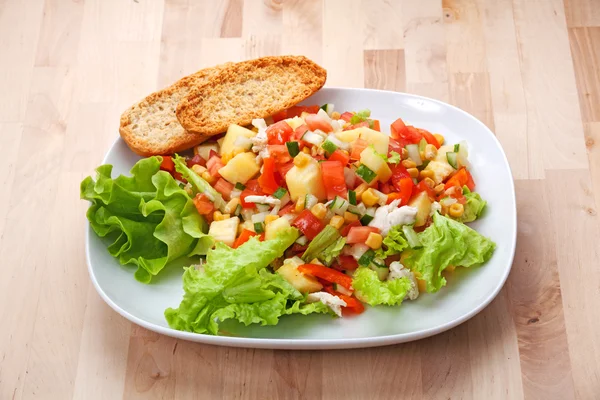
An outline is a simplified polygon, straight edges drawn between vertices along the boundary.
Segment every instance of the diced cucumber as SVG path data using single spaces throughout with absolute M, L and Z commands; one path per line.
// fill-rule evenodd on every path
M 247 188 L 246 187 L 246 186 L 240 182 L 237 182 L 235 185 L 235 189 L 242 191 Z
M 306 209 L 310 209 L 315 205 L 318 203 L 318 198 L 315 196 L 311 194 L 306 194 L 305 199 L 305 207 Z
M 335 214 L 342 215 L 345 213 L 348 208 L 349 204 L 349 202 L 341 197 L 337 196 L 336 196 L 333 201 L 330 208 Z
M 368 214 L 366 214 L 362 216 L 360 220 L 361 224 L 364 226 L 368 225 L 374 218 L 374 217 Z
M 238 216 L 238 214 L 239 216 L 242 210 L 242 207 L 239 203 L 236 207 L 235 212 L 234 210 L 234 215 Z
M 458 153 L 460 149 L 460 144 L 458 143 L 454 145 L 454 147 L 453 151 L 456 153 Z
M 372 249 L 368 249 L 358 260 L 358 264 L 361 266 L 368 266 L 371 264 L 375 257 L 375 253 Z
M 420 155 L 419 146 L 420 145 L 414 144 L 410 144 L 405 146 L 408 153 L 408 157 L 418 166 L 422 165 L 422 160 Z
M 264 224 L 261 222 L 256 222 L 258 223 L 254 223 L 254 229 L 256 233 L 260 234 L 264 232 Z
M 324 137 L 314 132 L 309 131 L 305 131 L 307 132 L 303 135 L 302 140 L 303 140 L 317 146 L 322 145 L 320 144 L 324 142 Z
M 456 152 L 447 152 L 446 155 L 448 163 L 455 169 L 458 169 L 458 165 L 457 154 Z
M 355 191 L 351 190 L 348 192 L 348 196 L 349 202 L 350 204 L 355 206 L 357 204 L 356 193 Z
M 299 151 L 299 146 L 298 142 L 292 141 L 290 142 L 286 142 L 286 146 L 289 154 L 291 157 L 294 157 L 299 154 L 300 150 Z
M 417 235 L 412 226 L 408 225 L 404 225 L 402 228 L 404 234 L 410 247 L 413 249 L 417 249 L 423 247 Z
M 332 114 L 334 110 L 334 104 L 328 103 L 323 105 L 322 104 L 321 109 L 324 111 L 331 117 Z
M 308 239 L 307 237 L 303 235 L 298 238 L 295 243 L 296 243 L 302 246 L 306 245 L 308 243 Z
M 377 174 L 369 168 L 363 164 L 360 164 L 356 171 L 356 174 L 367 183 L 371 183 L 376 176 L 377 178 Z
M 328 139 L 324 141 L 321 147 L 324 149 L 327 154 L 328 156 L 336 150 L 339 147 L 330 140 Z
M 419 150 L 420 152 L 424 152 L 427 144 L 427 141 L 423 138 L 422 138 L 419 143 Z
M 469 168 L 470 164 L 468 160 L 468 146 L 466 142 L 467 141 L 461 141 L 459 145 L 459 150 L 457 153 L 457 158 L 458 164 L 461 168 L 463 166 Z
M 285 195 L 286 193 L 287 195 L 287 191 L 285 188 L 281 187 L 279 187 L 273 194 L 274 197 L 278 199 L 282 199 Z

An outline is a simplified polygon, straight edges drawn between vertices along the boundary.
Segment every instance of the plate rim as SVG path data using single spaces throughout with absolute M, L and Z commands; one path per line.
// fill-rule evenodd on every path
M 517 238 L 517 213 L 515 187 L 514 179 L 511 168 L 501 143 L 491 129 L 473 115 L 451 104 L 435 99 L 424 96 L 403 92 L 376 89 L 326 86 L 317 92 L 330 89 L 345 91 L 362 91 L 398 94 L 416 99 L 430 101 L 445 107 L 449 107 L 476 121 L 492 138 L 500 150 L 503 162 L 509 173 L 510 178 L 510 198 L 514 206 L 512 239 L 510 246 L 509 265 L 493 291 L 474 309 L 455 319 L 436 327 L 423 329 L 412 332 L 381 336 L 360 338 L 320 339 L 290 339 L 268 338 L 255 338 L 228 336 L 217 336 L 180 331 L 167 327 L 160 326 L 142 319 L 126 311 L 116 304 L 104 291 L 98 282 L 93 270 L 90 253 L 90 236 L 91 226 L 86 217 L 85 245 L 86 261 L 91 281 L 98 294 L 113 310 L 131 322 L 150 330 L 171 337 L 206 344 L 233 347 L 272 349 L 301 350 L 317 350 L 363 348 L 391 345 L 413 341 L 433 336 L 456 327 L 477 315 L 493 301 L 502 289 L 512 269 L 515 255 Z M 118 135 L 103 157 L 102 164 L 106 163 L 108 156 L 112 150 L 122 138 Z

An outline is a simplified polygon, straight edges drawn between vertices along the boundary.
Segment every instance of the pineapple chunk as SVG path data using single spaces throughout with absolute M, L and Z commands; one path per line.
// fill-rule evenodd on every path
M 415 218 L 415 222 L 414 226 L 417 227 L 425 225 L 429 216 L 431 209 L 431 201 L 428 196 L 427 192 L 421 192 L 408 203 L 408 206 L 414 207 L 418 210 Z
M 228 129 L 221 146 L 221 155 L 235 152 L 239 152 L 243 151 L 250 150 L 251 146 L 245 147 L 240 145 L 236 143 L 240 137 L 249 139 L 255 136 L 256 133 L 248 129 L 235 124 L 231 124 Z
M 219 153 L 219 147 L 217 143 L 213 142 L 209 143 L 204 143 L 199 145 L 194 148 L 194 154 L 196 154 L 200 155 L 203 159 L 208 160 L 210 153 L 211 150 L 215 151 L 218 155 Z
M 389 136 L 381 132 L 376 131 L 366 127 L 360 127 L 360 138 L 366 141 L 375 148 L 376 151 L 381 154 L 387 155 L 388 151 L 389 141 Z
M 442 162 L 446 162 L 447 164 L 447 158 L 446 153 L 449 152 L 453 152 L 454 146 L 450 145 L 443 145 L 445 146 L 441 146 L 437 151 L 437 154 L 435 160 L 436 161 Z
M 275 238 L 279 232 L 283 231 L 290 227 L 289 221 L 285 218 L 280 217 L 272 222 L 266 225 L 265 232 L 265 240 L 269 240 Z
M 355 129 L 351 130 L 336 132 L 335 135 L 340 141 L 350 143 L 356 141 L 360 136 L 360 127 L 359 129 Z
M 369 146 L 362 151 L 360 155 L 360 162 L 376 173 L 379 180 L 380 181 L 385 183 L 389 180 L 392 174 L 391 170 L 387 164 L 376 152 L 373 147 Z
M 320 291 L 323 287 L 314 276 L 304 274 L 298 271 L 298 266 L 305 264 L 300 258 L 296 257 L 290 259 L 286 259 L 281 267 L 275 272 L 279 274 L 295 288 L 302 293 L 311 293 Z
M 231 218 L 219 221 L 213 221 L 210 226 L 208 234 L 213 237 L 214 240 L 218 242 L 222 242 L 230 247 L 234 244 L 237 232 L 238 227 L 240 220 L 236 217 Z
M 425 170 L 434 172 L 433 178 L 432 178 L 436 185 L 442 182 L 446 178 L 453 172 L 455 171 L 453 167 L 446 160 L 442 161 L 437 161 L 437 159 L 432 161 L 426 166 Z M 445 152 L 444 157 L 445 159 Z
M 305 121 L 301 118 L 297 116 L 285 120 L 288 125 L 294 130 L 300 126 L 305 124 Z
M 225 166 L 219 169 L 219 174 L 226 180 L 234 185 L 238 182 L 244 184 L 259 172 L 259 167 L 256 161 L 256 157 L 253 153 L 247 152 L 245 153 L 241 153 L 232 158 Z
M 317 197 L 321 201 L 326 199 L 326 191 L 323 183 L 321 170 L 320 166 L 316 160 L 311 158 L 305 166 L 301 167 L 296 166 L 292 167 L 286 175 L 286 181 L 291 199 L 295 201 L 299 198 L 304 196 L 307 194 L 311 194 Z

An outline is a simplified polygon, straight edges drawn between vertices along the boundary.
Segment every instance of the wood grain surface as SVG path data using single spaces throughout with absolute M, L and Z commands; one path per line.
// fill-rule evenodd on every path
M 600 399 L 600 0 L 0 0 L 0 322 L 0 399 L 145 399 Z M 78 199 L 79 182 L 97 166 L 118 133 L 119 116 L 124 109 L 148 93 L 202 67 L 219 63 L 277 54 L 305 54 L 328 69 L 328 85 L 376 88 L 422 94 L 455 104 L 479 118 L 495 132 L 508 156 L 516 183 L 519 221 L 517 254 L 507 284 L 491 305 L 467 323 L 435 337 L 402 345 L 361 350 L 296 352 L 211 347 L 161 336 L 129 323 L 104 304 L 89 282 L 84 255 L 85 202 Z

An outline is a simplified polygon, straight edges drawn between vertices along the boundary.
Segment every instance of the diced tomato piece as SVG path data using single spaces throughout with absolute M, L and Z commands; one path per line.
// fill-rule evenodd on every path
M 269 145 L 267 146 L 270 157 L 274 158 L 276 163 L 282 163 L 280 164 L 286 163 L 292 160 L 291 156 L 290 156 L 288 151 L 286 145 Z
M 338 161 L 342 163 L 342 165 L 346 166 L 349 162 L 350 161 L 350 157 L 348 153 L 343 151 L 339 149 L 337 149 L 329 156 L 328 160 L 331 161 Z
M 429 132 L 429 131 L 422 129 L 418 129 L 418 130 L 422 135 L 428 144 L 432 144 L 433 145 L 438 149 L 440 148 L 440 145 L 434 135 Z
M 262 233 L 261 235 L 260 233 L 259 240 L 260 241 L 262 242 L 265 241 L 265 233 Z
M 228 200 L 230 199 L 230 195 L 232 190 L 234 189 L 234 185 L 230 183 L 222 178 L 219 178 L 215 184 L 214 185 L 215 190 L 222 194 L 225 199 Z
M 253 179 L 246 182 L 246 188 L 257 194 L 262 194 L 261 188 L 259 183 L 257 179 Z
M 166 171 L 172 174 L 175 170 L 175 166 L 171 156 L 162 156 L 162 160 L 161 162 L 160 169 Z
M 346 237 L 351 229 L 354 227 L 360 227 L 361 225 L 362 224 L 358 221 L 355 221 L 350 223 L 344 227 L 342 229 L 340 232 L 341 236 Z
M 391 124 L 390 128 L 391 132 L 391 136 L 395 139 L 398 139 L 404 136 L 405 136 L 407 129 L 406 131 L 406 126 L 404 122 L 401 118 L 399 118 Z
M 376 120 L 372 120 L 373 124 L 373 125 L 372 129 L 377 131 L 381 131 L 380 125 L 380 121 L 375 119 Z
M 250 238 L 257 235 L 255 232 L 245 229 L 243 229 L 241 234 L 240 235 L 236 240 L 234 243 L 233 248 L 237 248 L 248 241 Z
M 398 193 L 395 198 L 399 198 L 401 201 L 400 205 L 406 205 L 410 199 L 412 195 L 414 185 L 413 181 L 405 167 L 400 164 L 392 167 L 392 175 L 391 182 L 394 187 Z M 388 197 L 388 202 L 391 202 L 389 195 Z
M 285 179 L 286 176 L 289 171 L 294 165 L 292 161 L 289 162 L 284 164 L 277 164 L 276 167 L 279 174 L 282 178 L 283 179 Z
M 176 171 L 174 171 L 173 173 L 172 171 L 172 176 L 177 180 L 184 183 L 185 184 L 189 183 L 188 182 L 183 176 L 182 174 Z
M 204 215 L 211 214 L 214 209 L 214 205 L 208 198 L 205 194 L 199 193 L 193 198 L 193 202 L 197 210 L 200 215 Z
M 457 186 L 461 188 L 466 185 L 469 189 L 469 190 L 473 191 L 475 187 L 475 184 L 470 173 L 466 168 L 462 167 L 447 181 L 445 185 L 445 190 L 453 186 Z
M 330 282 L 339 284 L 350 290 L 352 289 L 352 278 L 344 273 L 340 272 L 322 265 L 312 264 L 305 264 L 298 267 L 298 271 L 303 273 L 312 275 Z
M 267 128 L 266 132 L 269 144 L 276 144 L 283 145 L 291 139 L 293 133 L 292 129 L 288 123 L 284 121 L 280 121 L 272 125 Z
M 290 213 L 294 212 L 295 206 L 295 204 L 291 203 L 281 209 L 278 214 L 279 216 L 283 216 Z
M 324 229 L 324 224 L 318 218 L 314 216 L 310 210 L 305 209 L 297 216 L 292 225 L 299 229 L 309 240 L 315 239 L 313 238 Z
M 358 263 L 353 256 L 345 255 L 340 255 L 339 257 L 338 255 L 339 266 L 344 270 L 355 271 L 358 267 Z
M 380 183 L 379 186 L 379 191 L 380 191 L 385 194 L 390 194 L 391 192 L 391 188 L 389 184 L 387 183 Z
M 379 233 L 379 229 L 374 227 L 366 226 L 360 226 L 358 227 L 353 227 L 349 230 L 347 238 L 347 244 L 365 243 L 368 237 L 371 232 L 375 233 Z
M 343 315 L 348 314 L 353 314 L 357 315 L 363 313 L 365 308 L 363 304 L 357 299 L 340 293 L 336 295 L 342 299 L 342 300 L 346 302 L 347 306 L 342 309 Z
M 255 207 L 255 203 L 247 202 L 245 201 L 246 197 L 251 196 L 257 195 L 258 194 L 246 188 L 242 192 L 240 196 L 240 198 L 241 204 L 243 208 L 253 208 Z
M 187 160 L 186 163 L 189 168 L 193 167 L 195 165 L 199 165 L 205 167 L 206 165 L 206 161 L 198 154 L 197 154 L 193 156 L 193 158 Z
M 327 194 L 328 199 L 331 200 L 338 196 L 345 198 L 347 198 L 347 189 L 344 174 L 344 165 L 338 161 L 322 161 L 320 165 L 322 173 L 322 178 Z
M 413 191 L 413 196 L 415 196 L 420 193 L 422 192 L 426 192 L 431 200 L 435 200 L 435 193 L 433 189 L 428 186 L 425 182 L 426 181 L 422 181 L 417 185 L 416 185 Z
M 314 105 L 310 106 L 294 106 L 288 109 L 287 112 L 287 118 L 292 118 L 296 116 L 300 116 L 304 112 L 311 114 L 316 114 L 318 111 L 320 107 L 317 105 Z
M 279 185 L 275 178 L 275 158 L 270 157 L 263 160 L 263 171 L 259 178 L 258 177 L 258 182 L 263 192 L 268 194 L 272 194 L 278 189 Z
M 302 137 L 309 129 L 308 125 L 304 124 L 297 127 L 294 132 L 294 138 L 299 141 Z
M 224 166 L 222 162 L 220 157 L 213 155 L 214 156 L 210 157 L 206 164 L 208 171 L 211 176 L 219 176 L 218 171 L 218 170 Z
M 402 145 L 396 140 L 390 137 L 389 141 L 388 152 L 388 156 L 391 156 L 391 152 L 395 152 L 399 154 L 401 154 L 402 150 L 404 146 Z
M 333 128 L 329 122 L 319 115 L 313 114 L 309 114 L 311 115 L 306 115 L 304 119 L 309 129 L 313 131 L 319 129 L 326 133 L 332 132 Z
M 271 116 L 274 122 L 278 122 L 284 120 L 288 118 L 288 110 L 283 110 L 279 112 Z
M 422 134 L 415 128 L 411 126 L 406 126 L 402 119 L 400 118 L 391 124 L 391 136 L 396 140 L 403 146 L 407 144 L 415 144 L 419 142 L 422 138 Z
M 341 119 L 347 122 L 350 122 L 353 115 L 353 113 L 349 112 L 343 112 L 345 113 L 341 114 L 340 119 Z
M 355 140 L 353 144 L 352 145 L 352 150 L 350 156 L 351 159 L 358 160 L 360 159 L 360 155 L 365 148 L 368 147 L 369 143 L 365 140 L 360 138 L 356 140 Z
M 344 127 L 343 131 L 344 130 L 351 130 L 356 129 L 361 127 L 365 127 L 369 128 L 370 126 L 368 121 L 362 121 L 362 122 Z
M 210 149 L 209 151 L 209 155 L 208 160 L 209 160 L 214 157 L 218 157 L 219 156 L 217 152 L 213 149 Z

